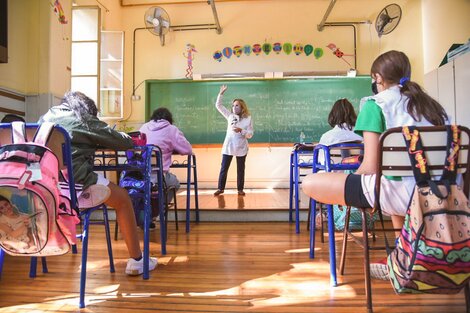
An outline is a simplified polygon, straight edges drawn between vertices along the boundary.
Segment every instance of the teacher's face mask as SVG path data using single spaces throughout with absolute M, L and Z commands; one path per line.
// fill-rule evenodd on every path
M 236 102 L 233 102 L 232 107 L 232 112 L 235 114 L 240 115 L 240 114 L 242 110 L 241 106 L 238 101 L 234 101 Z

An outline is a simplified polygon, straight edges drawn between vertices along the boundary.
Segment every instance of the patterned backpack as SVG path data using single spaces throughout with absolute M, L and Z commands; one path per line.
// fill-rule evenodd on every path
M 12 144 L 3 145 L 0 149 L 0 246 L 7 253 L 13 255 L 43 256 L 64 254 L 68 252 L 71 244 L 75 241 L 75 225 L 79 220 L 65 197 L 61 197 L 59 189 L 59 162 L 56 156 L 46 145 L 47 140 L 55 126 L 51 123 L 44 123 L 38 129 L 32 141 L 26 141 L 25 125 L 21 122 L 12 122 Z
M 432 180 L 427 166 L 419 131 L 413 127 L 403 127 L 403 133 L 407 146 L 416 182 L 416 186 L 407 211 L 404 224 L 399 237 L 397 246 L 388 257 L 388 265 L 391 281 L 396 293 L 444 293 L 448 294 L 457 293 L 469 283 L 470 279 L 470 209 L 467 197 L 456 183 L 456 167 L 460 142 L 460 132 L 457 126 L 448 127 L 448 136 L 447 153 L 444 173 L 440 180 Z

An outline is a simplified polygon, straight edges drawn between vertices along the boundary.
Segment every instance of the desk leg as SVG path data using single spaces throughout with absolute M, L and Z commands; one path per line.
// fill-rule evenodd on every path
M 293 188 L 294 184 L 293 177 L 293 153 L 291 153 L 290 156 L 290 173 L 289 192 L 289 223 L 292 223 L 293 221 L 292 215 L 293 207 Z
M 190 199 L 191 181 L 191 167 L 192 169 L 191 163 L 191 159 L 192 159 L 190 155 L 188 155 L 187 161 L 187 188 L 186 207 L 186 233 L 189 233 L 190 231 Z
M 299 206 L 299 172 L 298 159 L 298 155 L 295 151 L 294 156 L 294 183 L 295 203 L 295 225 L 296 233 L 299 234 L 300 232 L 300 224 L 299 217 L 300 219 Z
M 193 186 L 194 184 L 195 202 L 196 219 L 196 223 L 199 223 L 200 219 L 199 212 L 198 193 L 198 186 L 197 173 L 196 156 L 194 155 L 192 156 L 193 164 L 193 179 L 194 181 Z
M 336 265 L 336 261 L 335 238 L 335 232 L 334 223 L 333 206 L 330 204 L 327 205 L 328 215 L 328 222 L 329 244 L 330 267 L 330 281 L 331 285 L 335 287 L 337 286 Z M 316 219 L 313 215 L 310 219 L 314 220 Z
M 312 198 L 310 200 L 310 222 L 309 220 L 310 226 L 310 246 L 309 244 L 310 250 L 310 258 L 314 259 L 315 249 L 315 230 L 316 225 L 315 224 L 315 220 L 314 216 L 316 215 L 316 202 L 317 201 Z

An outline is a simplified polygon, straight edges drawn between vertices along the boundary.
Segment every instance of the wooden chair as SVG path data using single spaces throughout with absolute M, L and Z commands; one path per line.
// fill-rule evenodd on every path
M 413 176 L 413 171 L 410 163 L 405 141 L 404 141 L 401 127 L 396 127 L 388 130 L 380 136 L 379 151 L 378 170 L 376 182 L 376 200 L 374 208 L 381 215 L 381 210 L 379 201 L 380 197 L 380 179 L 382 175 L 393 176 Z M 445 126 L 433 126 L 431 127 L 417 127 L 420 133 L 427 159 L 427 163 L 432 175 L 441 175 L 443 170 L 447 147 L 447 134 Z M 355 242 L 360 244 L 364 249 L 364 268 L 367 311 L 373 313 L 372 300 L 370 270 L 369 250 L 383 249 L 385 247 L 370 247 L 368 239 L 366 216 L 371 210 L 370 208 L 359 208 L 362 214 L 363 220 L 363 228 L 362 239 L 353 237 Z M 461 150 L 459 151 L 458 166 L 458 173 L 463 174 L 464 180 L 464 192 L 468 197 L 470 173 L 469 151 L 470 129 L 459 125 L 461 132 Z M 344 233 L 344 242 L 340 268 L 341 275 L 343 275 L 346 257 L 346 243 L 350 235 L 354 236 L 346 231 Z M 469 310 L 469 289 L 467 285 L 465 289 L 467 304 L 467 313 Z M 394 231 L 394 229 L 383 229 L 386 231 Z
M 69 173 L 66 181 L 69 189 L 72 209 L 79 211 L 83 224 L 83 232 L 76 236 L 82 239 L 82 255 L 81 266 L 80 285 L 79 308 L 85 308 L 85 302 L 86 271 L 90 217 L 92 212 L 97 209 L 103 209 L 103 214 L 105 214 L 105 228 L 107 240 L 108 253 L 110 264 L 110 272 L 114 272 L 114 266 L 111 243 L 109 232 L 109 225 L 107 221 L 107 215 L 106 206 L 102 205 L 81 211 L 79 210 L 75 187 L 74 177 L 70 173 L 73 173 L 72 165 L 71 146 L 70 138 L 66 130 L 56 124 L 46 144 L 57 157 L 59 162 L 59 171 Z M 12 143 L 11 124 L 0 124 L 0 145 L 3 145 Z M 28 139 L 33 138 L 39 124 L 25 124 L 26 130 L 26 136 Z M 36 269 L 37 257 L 31 257 L 30 276 L 32 278 L 36 276 Z M 42 266 L 44 274 L 48 271 L 45 257 L 42 257 Z M 3 262 L 3 251 L 0 255 L 0 262 Z M 77 252 L 75 244 L 72 248 L 73 253 Z

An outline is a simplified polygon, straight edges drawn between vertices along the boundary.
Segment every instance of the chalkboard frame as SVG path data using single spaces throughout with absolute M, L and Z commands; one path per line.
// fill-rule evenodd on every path
M 322 133 L 332 128 L 327 124 L 327 116 L 334 102 L 341 98 L 349 98 L 358 113 L 360 98 L 371 95 L 370 76 L 358 76 L 353 78 L 345 77 L 297 78 L 269 79 L 189 80 L 185 79 L 169 80 L 146 80 L 145 120 L 148 121 L 154 109 L 161 106 L 167 107 L 173 114 L 176 126 L 180 128 L 191 143 L 196 144 L 222 144 L 226 131 L 226 121 L 215 108 L 215 101 L 220 85 L 225 84 L 229 87 L 224 98 L 224 104 L 228 109 L 233 98 L 243 98 L 247 103 L 253 117 L 255 135 L 249 142 L 272 145 L 298 142 L 299 135 L 301 131 L 305 133 L 309 142 L 317 142 Z M 302 92 L 314 94 L 316 88 L 316 93 L 322 94 L 318 100 L 320 104 L 312 103 L 310 97 L 302 97 Z M 302 122 L 305 118 L 318 119 L 314 121 Z M 190 101 L 203 102 L 195 105 Z M 343 91 L 335 86 L 344 87 Z M 182 124 L 181 119 L 189 122 Z M 174 102 L 178 103 L 178 107 L 174 107 Z M 162 95 L 157 101 L 157 94 Z M 184 94 L 177 95 L 178 90 Z M 286 124 L 284 118 L 291 122 Z M 296 114 L 295 118 L 288 119 Z M 292 106 L 298 109 L 293 110 Z M 270 99 L 261 99 L 265 97 Z

